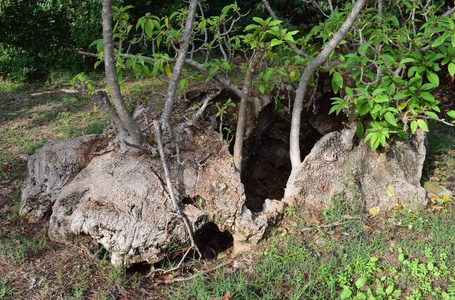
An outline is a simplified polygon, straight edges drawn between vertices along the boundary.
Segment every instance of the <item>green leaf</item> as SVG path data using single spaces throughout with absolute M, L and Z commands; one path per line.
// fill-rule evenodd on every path
M 409 62 L 415 63 L 416 61 L 416 59 L 412 58 L 405 58 L 401 60 L 400 64 L 411 63 Z
M 421 92 L 420 95 L 421 98 L 428 101 L 433 102 L 435 99 L 433 95 L 431 93 L 427 92 Z
M 264 85 L 260 85 L 259 87 L 259 91 L 263 94 L 265 93 L 265 86 Z
M 402 132 L 398 132 L 397 135 L 402 138 L 404 139 L 408 139 L 409 137 L 408 133 L 405 131 L 400 131 Z
M 384 116 L 385 120 L 390 124 L 396 127 L 397 125 L 394 115 L 390 112 L 386 112 Z
M 154 26 L 153 21 L 149 19 L 145 25 L 144 30 L 148 37 L 152 37 L 153 33 L 153 30 Z
M 430 82 L 437 87 L 439 86 L 439 78 L 437 74 L 429 71 L 427 71 L 427 77 Z
M 389 295 L 393 292 L 394 288 L 394 284 L 389 285 L 386 289 L 386 291 L 385 291 L 387 295 Z M 403 254 L 400 254 L 399 259 L 401 255 L 402 257 L 403 255 L 402 260 L 398 259 L 401 261 L 405 260 L 404 259 L 404 258 Z
M 343 87 L 343 78 L 339 72 L 335 72 L 333 73 L 332 86 L 334 93 L 338 93 L 339 89 Z
M 95 70 L 102 61 L 98 60 L 99 61 L 96 61 L 94 65 L 94 68 Z
M 275 38 L 273 39 L 272 40 L 270 44 L 271 47 L 282 44 L 284 42 L 280 40 L 279 40 Z
M 346 87 L 345 91 L 347 95 L 352 97 L 354 95 L 352 89 L 348 87 Z
M 270 27 L 275 26 L 282 23 L 282 21 L 280 20 L 272 20 L 269 24 Z
M 455 111 L 452 110 L 452 111 L 447 112 L 447 115 L 452 118 L 455 118 Z
M 400 111 L 404 109 L 404 107 L 405 109 L 408 103 L 408 101 L 406 102 L 401 103 L 397 106 L 397 110 Z
M 417 128 L 417 123 L 414 119 L 414 121 L 412 121 L 410 126 L 411 130 L 411 133 L 414 134 L 416 132 Z
M 340 300 L 341 298 L 342 300 L 350 298 L 352 294 L 352 292 L 349 288 L 349 287 L 345 285 L 344 287 L 343 285 L 343 290 L 340 296 Z
M 357 127 L 356 134 L 358 138 L 361 138 L 364 134 L 365 130 L 363 125 L 362 122 L 358 121 L 357 123 Z
M 422 85 L 420 89 L 423 91 L 430 91 L 436 88 L 435 87 L 432 83 L 427 83 L 423 85 Z
M 432 48 L 438 47 L 439 46 L 443 44 L 446 39 L 450 36 L 450 32 L 446 32 L 443 34 L 435 40 L 433 44 L 432 43 Z
M 409 96 L 403 93 L 398 93 L 392 98 L 395 100 L 400 100 L 405 98 Z
M 358 289 L 362 288 L 365 284 L 367 280 L 367 278 L 365 277 L 360 277 L 355 283 L 355 284 Z
M 452 62 L 451 61 L 448 65 L 448 69 L 450 76 L 454 76 L 455 74 L 455 64 Z
M 425 111 L 424 114 L 433 119 L 438 120 L 439 120 L 439 118 L 437 114 L 431 111 Z
M 426 132 L 429 132 L 429 130 L 425 121 L 421 119 L 418 119 L 417 122 L 418 127 L 419 127 Z
M 451 37 L 451 43 L 453 48 L 455 48 L 455 33 L 453 33 Z
M 367 50 L 370 45 L 370 43 L 368 42 L 366 42 L 361 45 L 360 46 L 358 50 L 358 51 L 360 55 L 364 56 Z
M 377 103 L 384 103 L 389 101 L 389 98 L 385 95 L 379 95 L 375 97 L 374 101 Z

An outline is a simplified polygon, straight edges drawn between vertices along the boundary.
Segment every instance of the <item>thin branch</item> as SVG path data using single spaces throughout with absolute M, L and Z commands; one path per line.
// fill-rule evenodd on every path
M 450 9 L 443 14 L 441 14 L 443 15 L 441 16 L 448 17 L 452 16 L 455 12 L 455 7 L 454 7 Z
M 165 284 L 169 284 L 179 282 L 183 282 L 190 281 L 202 275 L 204 275 L 214 271 L 228 265 L 232 264 L 235 260 L 235 258 L 232 258 L 227 261 L 221 263 L 209 269 L 201 271 L 196 273 L 191 276 L 187 277 L 177 277 L 173 279 L 166 281 L 164 281 Z
M 192 31 L 194 21 L 196 12 L 198 0 L 191 0 L 188 10 L 188 14 L 184 31 L 177 59 L 171 77 L 168 87 L 167 97 L 160 121 L 165 128 L 169 128 L 169 121 L 171 114 L 174 101 L 175 94 L 180 77 L 185 61 L 186 56 L 188 49 Z
M 314 0 L 303 0 L 304 3 L 311 3 L 318 8 L 321 13 L 324 17 L 329 18 L 329 16 L 325 13 L 320 5 Z
M 156 119 L 153 123 L 154 124 L 154 128 L 156 132 L 156 138 L 158 149 L 162 162 L 166 179 L 167 188 L 173 204 L 175 210 L 178 218 L 182 220 L 187 230 L 191 244 L 191 248 L 195 250 L 201 258 L 202 256 L 195 242 L 192 231 L 191 226 L 188 220 L 182 213 L 174 193 L 170 175 L 169 167 L 167 163 L 162 141 L 161 129 L 160 128 L 159 123 Z
M 72 89 L 58 89 L 60 90 L 48 91 L 47 91 L 35 93 L 30 94 L 29 96 L 34 97 L 43 95 L 59 93 L 63 93 L 72 94 L 79 93 L 79 91 Z
M 192 247 L 188 247 L 188 248 L 183 256 L 177 265 L 169 269 L 161 269 L 161 268 L 153 270 L 154 271 L 147 275 L 149 276 L 154 273 L 160 272 L 165 273 L 169 273 L 176 270 L 180 268 L 180 267 L 184 261 L 186 257 L 190 252 L 193 248 Z
M 303 102 L 310 78 L 314 73 L 324 62 L 345 36 L 358 17 L 365 4 L 366 0 L 358 0 L 347 18 L 341 27 L 315 59 L 308 64 L 300 80 L 296 93 L 291 123 L 290 144 L 290 155 L 292 166 L 292 170 L 296 171 L 301 162 L 300 149 L 300 135 L 301 115 L 303 108 Z
M 197 112 L 193 117 L 188 123 L 188 125 L 197 123 L 200 118 L 205 110 L 209 102 L 212 100 L 221 93 L 221 90 L 217 90 L 217 91 L 212 93 L 208 93 L 205 98 L 202 105 Z

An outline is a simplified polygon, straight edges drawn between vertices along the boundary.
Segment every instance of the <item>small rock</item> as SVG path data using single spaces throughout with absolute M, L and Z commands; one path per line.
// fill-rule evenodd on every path
M 439 197 L 447 196 L 452 197 L 453 195 L 453 193 L 440 185 L 438 183 L 430 181 L 428 181 L 424 183 L 424 189 L 430 194 L 434 194 L 438 196 Z

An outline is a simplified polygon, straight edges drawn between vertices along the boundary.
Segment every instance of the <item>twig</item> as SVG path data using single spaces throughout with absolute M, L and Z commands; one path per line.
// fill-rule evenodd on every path
M 190 245 L 186 251 L 182 258 L 176 266 L 170 269 L 164 270 L 166 269 L 156 269 L 151 272 L 151 273 L 147 275 L 150 276 L 150 275 L 158 272 L 169 273 L 178 269 L 179 269 L 188 254 L 193 248 Z
M 221 93 L 221 90 L 217 90 L 217 91 L 210 93 L 209 92 L 204 100 L 202 105 L 197 112 L 189 122 L 187 122 L 188 124 L 186 125 L 194 124 L 198 121 L 202 114 L 205 110 L 209 102 L 212 100 Z
M 167 281 L 164 281 L 165 284 L 169 284 L 177 282 L 181 282 L 190 281 L 202 275 L 207 274 L 221 268 L 230 264 L 234 262 L 235 258 L 234 258 L 229 259 L 229 260 L 219 264 L 209 269 L 201 271 L 196 273 L 191 276 L 187 277 L 177 277 Z
M 199 256 L 199 257 L 203 257 L 197 246 L 194 240 L 191 227 L 188 220 L 182 213 L 179 206 L 176 198 L 174 194 L 170 174 L 169 167 L 167 163 L 161 138 L 161 131 L 159 121 L 154 120 L 153 124 L 156 132 L 156 139 L 160 156 L 161 158 L 165 174 L 167 187 L 168 188 L 168 192 L 170 196 L 175 210 L 177 215 L 184 223 L 188 233 L 191 244 L 191 249 L 195 249 Z M 182 260 L 184 259 L 186 255 L 185 255 Z
M 47 91 L 35 93 L 30 94 L 31 97 L 34 97 L 48 94 L 61 93 L 65 93 L 72 94 L 79 93 L 79 91 L 71 89 L 58 89 L 60 90 L 48 91 Z

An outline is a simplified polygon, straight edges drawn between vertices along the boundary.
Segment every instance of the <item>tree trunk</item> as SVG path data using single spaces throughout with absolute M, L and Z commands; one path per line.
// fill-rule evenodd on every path
M 130 143 L 138 146 L 142 146 L 143 140 L 143 135 L 138 125 L 132 118 L 125 105 L 118 81 L 116 69 L 116 62 L 114 52 L 114 46 L 112 26 L 112 11 L 111 13 L 112 0 L 104 0 L 103 3 L 102 14 L 103 36 L 104 58 L 105 70 L 110 92 L 115 108 L 120 120 L 130 136 Z
M 300 147 L 299 147 L 301 116 L 304 97 L 307 90 L 309 80 L 315 71 L 319 68 L 341 41 L 354 23 L 365 4 L 365 0 L 358 0 L 346 20 L 338 31 L 324 48 L 315 59 L 308 64 L 300 80 L 296 93 L 292 115 L 290 139 L 290 155 L 293 173 L 301 163 Z
M 175 94 L 179 81 L 181 73 L 183 69 L 191 35 L 194 20 L 197 7 L 198 0 L 191 0 L 189 7 L 189 9 L 182 42 L 180 46 L 180 50 L 176 61 L 169 84 L 168 88 L 167 97 L 164 108 L 161 118 L 161 125 L 165 127 L 165 128 L 169 127 L 169 121 L 172 110 L 172 107 L 174 102 Z
M 247 102 L 249 98 L 251 85 L 253 78 L 254 73 L 258 64 L 262 58 L 264 54 L 264 49 L 260 49 L 254 54 L 247 70 L 243 88 L 239 107 L 238 118 L 234 148 L 234 164 L 237 171 L 241 174 L 242 169 L 243 155 L 243 142 L 244 136 L 247 117 Z

